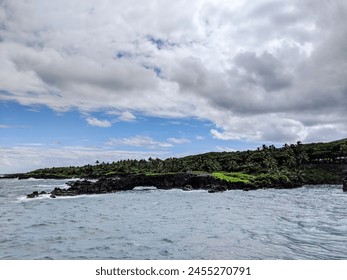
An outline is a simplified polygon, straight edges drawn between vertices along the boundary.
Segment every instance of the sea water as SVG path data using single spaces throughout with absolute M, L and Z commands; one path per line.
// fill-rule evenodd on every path
M 152 188 L 137 188 L 132 191 L 95 195 L 85 195 L 73 197 L 51 198 L 47 195 L 28 200 L 25 195 L 34 191 L 50 191 L 57 187 L 67 187 L 64 180 L 29 180 L 1 179 L 0 184 L 0 259 L 184 259 L 347 259 L 347 193 L 342 193 L 342 186 L 307 186 L 296 189 L 268 189 L 244 192 L 237 190 L 220 193 L 209 193 L 205 191 L 159 190 Z

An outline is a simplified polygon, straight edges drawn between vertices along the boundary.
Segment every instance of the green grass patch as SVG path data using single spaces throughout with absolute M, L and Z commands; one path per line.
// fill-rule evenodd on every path
M 250 183 L 250 182 L 254 177 L 253 175 L 237 172 L 226 173 L 222 172 L 215 172 L 211 175 L 215 178 L 219 178 L 217 179 L 225 180 L 232 183 L 237 182 Z

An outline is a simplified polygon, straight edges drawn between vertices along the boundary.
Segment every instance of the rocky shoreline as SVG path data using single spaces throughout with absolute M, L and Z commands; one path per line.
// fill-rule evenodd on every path
M 23 180 L 32 178 L 37 179 L 66 179 L 66 176 L 62 176 L 46 174 L 31 176 L 33 175 L 29 175 L 26 173 L 15 173 L 11 174 L 5 174 L 0 176 L 0 179 L 14 179 Z
M 142 175 L 132 175 L 110 178 L 102 178 L 96 181 L 83 180 L 71 181 L 67 182 L 68 189 L 56 188 L 48 194 L 53 198 L 60 196 L 74 196 L 86 194 L 97 194 L 110 193 L 122 191 L 128 191 L 140 186 L 147 187 L 145 186 L 155 187 L 158 189 L 181 189 L 185 191 L 198 190 L 206 190 L 210 193 L 221 192 L 229 190 L 242 190 L 246 191 L 264 188 L 287 188 L 285 189 L 301 187 L 303 184 L 295 184 L 291 182 L 270 185 L 256 185 L 251 183 L 237 182 L 230 182 L 215 178 L 209 175 L 200 175 L 185 173 L 181 173 L 177 174 Z M 28 198 L 32 198 L 48 193 L 36 191 L 27 195 Z

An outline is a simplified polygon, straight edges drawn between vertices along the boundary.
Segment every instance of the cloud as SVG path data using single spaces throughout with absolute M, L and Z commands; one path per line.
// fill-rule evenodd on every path
M 110 162 L 127 159 L 142 159 L 152 157 L 164 157 L 167 155 L 162 151 L 152 151 L 148 152 L 144 151 L 111 150 L 94 148 L 78 147 L 75 146 L 54 148 L 25 146 L 15 147 L 0 147 L 0 152 L 2 156 L 2 159 L 0 163 L 0 174 L 4 174 L 16 172 L 25 172 L 40 168 L 63 166 L 80 166 L 88 164 L 94 164 L 97 159 L 100 162 Z
M 148 136 L 133 136 L 135 137 L 123 138 L 117 138 L 119 139 L 114 138 L 110 139 L 107 143 L 108 145 L 113 146 L 129 146 L 147 148 L 151 149 L 168 148 L 173 146 L 172 144 L 165 142 L 163 142 L 157 141 Z
M 209 130 L 214 138 L 222 140 L 247 140 L 246 135 L 256 141 L 261 141 L 264 139 L 269 138 L 273 142 L 280 143 L 287 142 L 291 143 L 298 139 L 305 139 L 309 133 L 309 129 L 305 127 L 302 123 L 291 119 L 281 118 L 277 118 L 277 114 L 265 114 L 254 117 L 249 117 L 247 120 L 243 119 L 236 119 L 229 124 L 226 119 L 226 121 L 222 130 L 213 129 Z M 253 130 L 254 126 L 257 128 Z
M 211 129 L 210 131 L 213 137 L 220 140 L 229 140 L 237 138 L 233 135 L 234 134 L 228 132 L 224 132 L 224 133 L 214 129 Z
M 266 92 L 276 91 L 290 87 L 291 83 L 291 78 L 290 74 L 285 71 L 283 63 L 277 58 L 273 55 L 267 52 L 262 53 L 261 55 L 257 56 L 255 52 L 246 52 L 238 54 L 234 59 L 236 65 L 241 71 L 243 77 L 244 75 L 244 79 L 248 79 L 248 82 L 261 86 Z
M 9 126 L 0 124 L 0 128 L 9 128 Z
M 123 121 L 128 122 L 136 120 L 136 116 L 130 112 L 128 111 L 126 111 L 120 114 L 122 115 L 119 116 L 119 120 Z
M 233 148 L 227 147 L 216 146 L 215 149 L 219 152 L 233 152 L 237 151 L 237 150 Z
M 168 138 L 167 141 L 175 144 L 185 144 L 190 143 L 192 142 L 188 139 L 184 138 Z
M 102 127 L 104 128 L 111 127 L 112 125 L 109 121 L 105 120 L 100 120 L 96 118 L 92 117 L 90 117 L 86 119 L 88 124 L 92 126 Z
M 170 2 L 150 0 L 143 2 L 134 0 L 106 1 L 99 3 L 91 0 L 81 1 L 56 1 L 30 0 L 25 2 L 4 0 L 0 5 L 1 30 L 0 35 L 0 99 L 16 101 L 24 105 L 42 104 L 58 111 L 65 111 L 77 108 L 82 112 L 92 113 L 101 110 L 123 112 L 119 120 L 130 121 L 136 117 L 130 112 L 138 112 L 143 115 L 174 118 L 194 117 L 212 122 L 218 129 L 210 132 L 218 139 L 247 139 L 253 141 L 294 141 L 326 138 L 321 133 L 330 127 L 330 137 L 335 138 L 347 132 L 346 116 L 347 96 L 347 58 L 344 51 L 347 41 L 347 5 L 346 1 L 335 1 L 291 0 L 284 3 L 270 0 L 244 1 L 205 0 L 191 1 L 178 0 Z M 100 121 L 106 126 L 111 123 Z

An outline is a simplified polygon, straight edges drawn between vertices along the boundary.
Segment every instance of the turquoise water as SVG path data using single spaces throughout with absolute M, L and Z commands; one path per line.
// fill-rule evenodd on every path
M 64 180 L 28 180 L 2 179 L 0 183 L 0 259 L 347 259 L 347 194 L 342 192 L 342 186 L 315 186 L 289 190 L 276 190 L 272 189 L 244 192 L 238 190 L 211 194 L 205 191 L 185 192 L 181 190 L 138 190 L 108 194 L 53 199 L 46 196 L 34 199 L 26 199 L 26 194 L 37 190 L 51 191 L 55 186 L 64 187 Z

